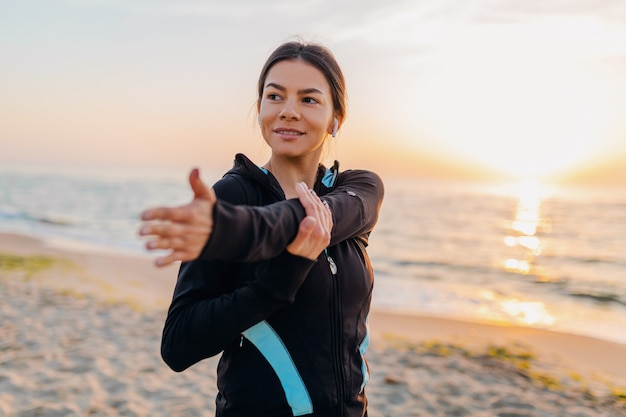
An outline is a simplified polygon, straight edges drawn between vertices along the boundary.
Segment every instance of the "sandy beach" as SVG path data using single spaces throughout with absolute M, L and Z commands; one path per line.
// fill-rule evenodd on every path
M 150 258 L 55 247 L 27 236 L 0 234 L 0 416 L 214 416 L 215 370 L 218 358 L 211 358 L 182 373 L 173 373 L 162 361 L 159 354 L 160 332 L 175 280 L 177 268 L 155 269 Z M 371 314 L 372 345 L 367 355 L 372 378 L 367 387 L 370 417 L 395 416 L 478 416 L 519 417 L 546 416 L 626 416 L 626 346 L 587 337 L 535 329 L 375 311 Z

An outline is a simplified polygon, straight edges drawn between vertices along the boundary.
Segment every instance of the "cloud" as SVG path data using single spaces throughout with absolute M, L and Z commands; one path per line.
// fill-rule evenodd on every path
M 552 16 L 592 16 L 602 19 L 623 21 L 626 17 L 626 3 L 620 0 L 552 0 L 548 2 L 541 0 L 527 0 L 522 2 L 514 0 L 510 0 L 497 3 L 490 2 L 489 7 L 482 8 L 482 17 L 491 16 L 492 19 L 507 22 L 526 19 L 539 16 L 547 17 Z
M 626 2 L 619 1 L 514 1 L 504 2 L 447 0 L 435 2 L 391 2 L 375 9 L 360 11 L 351 16 L 349 23 L 340 26 L 341 15 L 326 22 L 327 27 L 338 27 L 333 36 L 340 42 L 364 44 L 379 51 L 391 50 L 405 52 L 397 58 L 402 62 L 411 66 L 436 62 L 458 62 L 473 61 L 498 54 L 504 59 L 526 60 L 533 59 L 547 62 L 598 59 L 626 55 Z
M 183 18 L 206 18 L 233 21 L 242 21 L 261 16 L 274 14 L 281 17 L 286 16 L 295 17 L 309 13 L 318 8 L 319 4 L 328 2 L 316 0 L 303 0 L 296 2 L 285 0 L 275 0 L 264 2 L 249 0 L 183 0 L 179 1 L 173 0 L 68 0 L 67 2 L 75 6 L 110 8 L 121 10 L 134 15 L 149 17 L 160 17 L 165 16 Z

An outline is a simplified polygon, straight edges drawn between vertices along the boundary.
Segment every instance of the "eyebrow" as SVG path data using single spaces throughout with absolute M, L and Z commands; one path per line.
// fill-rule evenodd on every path
M 308 94 L 315 93 L 323 95 L 322 91 L 318 89 L 314 88 L 305 88 L 307 89 L 302 89 L 297 92 L 300 95 L 304 95 Z M 266 88 L 271 87 L 275 88 L 281 91 L 286 91 L 285 87 L 275 83 L 271 82 L 266 85 Z

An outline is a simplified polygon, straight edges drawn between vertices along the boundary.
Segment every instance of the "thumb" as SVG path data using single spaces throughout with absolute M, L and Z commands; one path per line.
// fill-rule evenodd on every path
M 194 194 L 194 198 L 211 199 L 212 195 L 211 191 L 201 179 L 198 168 L 193 168 L 189 175 L 189 183 Z
M 301 223 L 300 228 L 302 232 L 308 232 L 312 231 L 315 227 L 317 222 L 316 218 L 315 218 L 311 216 L 308 216 L 303 219 Z

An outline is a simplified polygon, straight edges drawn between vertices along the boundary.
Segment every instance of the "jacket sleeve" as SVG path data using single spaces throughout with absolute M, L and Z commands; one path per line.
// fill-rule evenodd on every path
M 358 170 L 345 171 L 341 176 L 337 186 L 332 193 L 325 195 L 322 199 L 328 202 L 332 212 L 334 225 L 331 237 L 331 246 L 348 239 L 370 233 L 377 222 L 384 195 L 384 187 L 381 178 L 373 172 Z
M 182 264 L 171 305 L 164 326 L 161 345 L 161 356 L 171 369 L 178 372 L 182 371 L 201 360 L 215 355 L 237 340 L 241 333 L 255 324 L 267 318 L 280 309 L 292 303 L 299 288 L 309 272 L 315 261 L 292 255 L 285 251 L 278 256 L 262 264 L 254 271 L 254 277 L 235 289 L 228 288 L 232 283 L 227 282 L 236 278 L 236 264 L 214 261 L 194 261 Z
M 243 266 L 239 264 L 213 260 L 199 260 L 183 263 L 180 268 L 172 302 L 169 308 L 163 331 L 161 345 L 161 354 L 164 361 L 174 370 L 179 372 L 200 361 L 216 354 L 235 341 L 243 331 L 268 317 L 285 306 L 293 303 L 296 294 L 315 262 L 311 260 L 281 251 L 276 257 L 256 265 Z M 230 181 L 227 187 L 220 187 L 216 191 L 221 199 L 236 202 L 243 202 L 242 196 L 236 182 Z
M 306 214 L 304 209 L 296 198 L 265 206 L 256 207 L 237 205 L 218 200 L 214 208 L 214 224 L 213 231 L 199 259 L 217 259 L 241 262 L 251 262 L 272 258 L 278 255 L 296 236 L 299 224 Z M 376 224 L 384 192 L 383 183 L 379 176 L 369 171 L 353 170 L 340 174 L 337 187 L 331 192 L 320 198 L 328 202 L 332 212 L 334 224 L 331 236 L 331 246 L 344 240 L 369 233 Z

